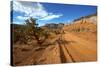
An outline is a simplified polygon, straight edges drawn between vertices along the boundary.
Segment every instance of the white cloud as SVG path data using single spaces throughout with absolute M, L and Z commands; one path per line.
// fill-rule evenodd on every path
M 17 15 L 17 19 L 24 20 L 28 19 L 30 17 L 18 16 Z
M 12 23 L 19 24 L 23 24 L 23 22 L 17 21 L 16 22 L 12 22 Z
M 41 19 L 39 20 L 52 20 L 52 19 L 61 17 L 63 15 L 48 15 L 48 16 Z
M 56 14 L 56 15 L 52 13 L 47 12 L 43 6 L 42 4 L 38 3 L 34 2 L 36 3 L 29 2 L 19 1 L 13 1 L 13 10 L 19 12 L 24 13 L 24 16 L 18 16 L 15 18 L 22 20 L 26 19 L 30 17 L 36 18 L 40 20 L 51 20 L 52 19 L 61 17 L 63 15 Z

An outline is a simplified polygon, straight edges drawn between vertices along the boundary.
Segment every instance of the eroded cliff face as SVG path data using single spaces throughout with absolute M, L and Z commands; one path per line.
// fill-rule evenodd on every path
M 75 22 L 74 20 L 73 23 L 81 23 L 79 22 L 84 23 L 88 22 L 92 23 L 97 24 L 97 14 L 94 14 L 86 16 L 76 19 L 75 18 Z
M 90 18 L 86 18 L 87 21 L 97 24 L 97 16 L 91 16 Z
M 97 15 L 96 14 L 92 14 L 92 15 L 85 16 L 74 20 L 71 24 L 68 24 L 64 25 L 63 30 L 69 32 L 75 32 L 73 33 L 78 32 L 97 32 Z

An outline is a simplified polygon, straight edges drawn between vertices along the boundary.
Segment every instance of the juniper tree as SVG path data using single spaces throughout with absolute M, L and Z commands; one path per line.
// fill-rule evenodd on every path
M 36 42 L 40 45 L 45 42 L 46 38 L 48 38 L 48 34 L 45 30 L 40 27 L 39 28 L 37 22 L 36 24 L 36 19 L 30 18 L 31 19 L 27 19 L 26 22 L 25 20 L 27 28 L 27 32 L 28 36 L 32 37 L 33 36 L 36 38 L 34 39 L 38 41 Z

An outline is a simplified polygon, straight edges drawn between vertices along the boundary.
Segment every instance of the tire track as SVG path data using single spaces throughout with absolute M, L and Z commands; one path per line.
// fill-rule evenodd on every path
M 65 45 L 63 45 L 68 53 L 73 63 L 74 62 L 75 62 L 74 58 L 72 56 L 69 51 Z
M 61 63 L 66 63 L 66 58 L 64 54 L 63 50 L 59 44 L 57 45 L 59 45 L 60 53 L 60 57 Z
M 63 42 L 64 40 L 62 38 L 62 34 L 56 41 L 58 44 L 60 49 L 60 53 L 61 63 L 71 62 L 75 62 L 74 58 L 72 56 L 68 50 L 65 45 L 67 45 Z

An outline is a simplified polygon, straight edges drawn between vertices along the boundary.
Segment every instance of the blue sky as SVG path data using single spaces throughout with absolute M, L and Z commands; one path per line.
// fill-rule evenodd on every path
M 13 5 L 11 6 L 13 6 L 12 11 L 13 16 L 12 17 L 12 21 L 13 19 L 12 23 L 20 24 L 24 24 L 26 19 L 30 18 L 31 17 L 36 18 L 37 20 L 37 22 L 39 25 L 40 26 L 44 25 L 48 23 L 69 23 L 75 19 L 79 18 L 80 17 L 85 16 L 96 13 L 97 11 L 97 7 L 95 6 L 83 5 L 79 5 L 65 4 L 49 3 L 32 2 L 18 1 L 13 1 Z

